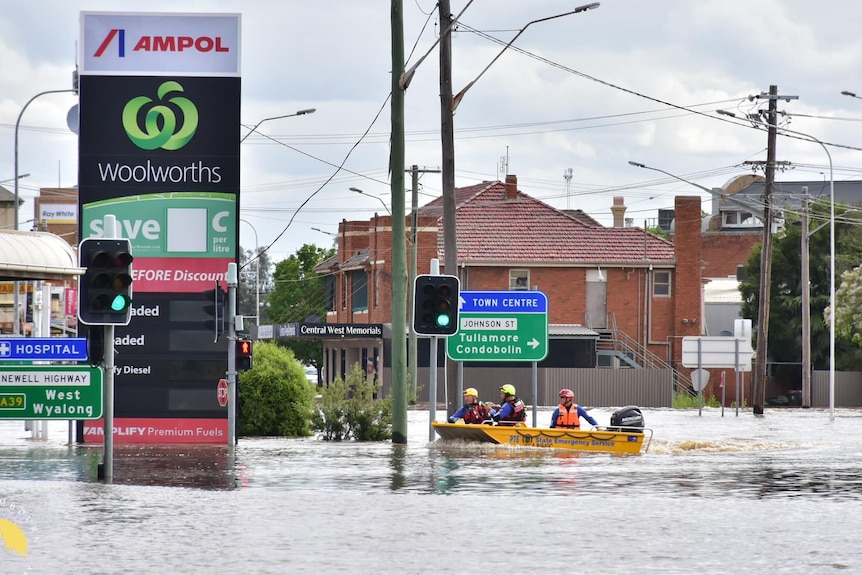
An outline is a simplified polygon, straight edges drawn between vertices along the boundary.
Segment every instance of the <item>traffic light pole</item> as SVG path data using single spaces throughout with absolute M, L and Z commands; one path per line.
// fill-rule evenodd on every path
M 227 380 L 228 384 L 228 444 L 232 449 L 236 444 L 236 417 L 237 413 L 236 406 L 237 395 L 236 388 L 237 375 L 236 366 L 236 326 L 235 322 L 236 310 L 236 292 L 238 284 L 237 263 L 229 263 L 227 271 L 228 301 L 228 311 L 226 320 L 228 332 Z
M 112 483 L 113 477 L 113 463 L 114 441 L 113 429 L 114 423 L 114 325 L 104 325 L 104 341 L 103 345 L 104 355 L 104 386 L 103 409 L 104 413 L 103 424 L 104 451 L 101 478 L 106 483 Z M 119 238 L 116 217 L 110 213 L 104 216 L 104 224 L 103 237 L 107 239 Z

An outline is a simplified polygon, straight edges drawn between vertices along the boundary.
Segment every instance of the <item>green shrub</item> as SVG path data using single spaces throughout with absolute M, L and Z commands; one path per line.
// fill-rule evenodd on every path
M 311 417 L 311 426 L 324 440 L 339 441 L 351 438 L 362 441 L 383 441 L 391 438 L 392 415 L 391 398 L 375 399 L 374 395 L 379 391 L 379 385 L 356 363 L 347 377 L 346 382 L 338 378 L 322 390 L 321 398 Z
M 692 396 L 686 393 L 675 393 L 673 399 L 672 406 L 677 409 L 696 408 L 700 406 L 700 402 L 697 395 Z M 721 405 L 717 398 L 713 395 L 708 399 L 704 398 L 703 403 L 703 407 L 720 407 Z
M 252 370 L 240 373 L 238 390 L 239 398 L 238 435 L 243 436 L 311 436 L 310 420 L 314 406 L 315 389 L 306 379 L 302 368 L 295 358 L 292 351 L 272 343 L 257 341 L 254 348 L 254 366 Z

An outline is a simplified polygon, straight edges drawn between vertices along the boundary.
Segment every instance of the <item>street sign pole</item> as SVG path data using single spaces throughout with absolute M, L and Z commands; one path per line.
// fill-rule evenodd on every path
M 237 379 L 236 360 L 236 326 L 235 322 L 236 310 L 236 293 L 238 282 L 237 264 L 232 262 L 228 264 L 226 279 L 228 288 L 228 314 L 227 318 L 228 340 L 228 364 L 227 369 L 228 391 L 228 444 L 231 449 L 236 446 L 236 418 L 237 414 L 236 407 L 237 396 L 236 383 Z

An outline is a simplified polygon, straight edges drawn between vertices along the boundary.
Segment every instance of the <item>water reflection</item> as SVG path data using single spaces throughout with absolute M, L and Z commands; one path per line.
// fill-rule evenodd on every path
M 142 446 L 116 445 L 114 449 L 113 480 L 114 484 L 153 485 L 175 487 L 190 487 L 206 489 L 233 489 L 239 485 L 237 473 L 235 452 L 226 446 L 194 446 L 182 445 L 160 446 Z

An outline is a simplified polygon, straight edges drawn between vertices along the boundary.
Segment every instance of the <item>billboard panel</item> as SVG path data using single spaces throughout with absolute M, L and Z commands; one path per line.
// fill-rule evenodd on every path
M 228 410 L 217 401 L 216 385 L 226 372 L 226 340 L 214 344 L 205 324 L 203 291 L 224 280 L 229 263 L 238 261 L 239 195 L 240 84 L 239 71 L 240 16 L 236 14 L 161 14 L 84 12 L 81 16 L 81 47 L 78 222 L 80 239 L 105 236 L 104 217 L 113 214 L 119 225 L 119 236 L 130 239 L 134 256 L 132 317 L 128 326 L 115 328 L 115 418 L 155 430 L 146 434 L 146 441 L 226 442 L 226 433 L 197 432 L 197 422 L 210 429 L 213 421 L 226 421 Z

